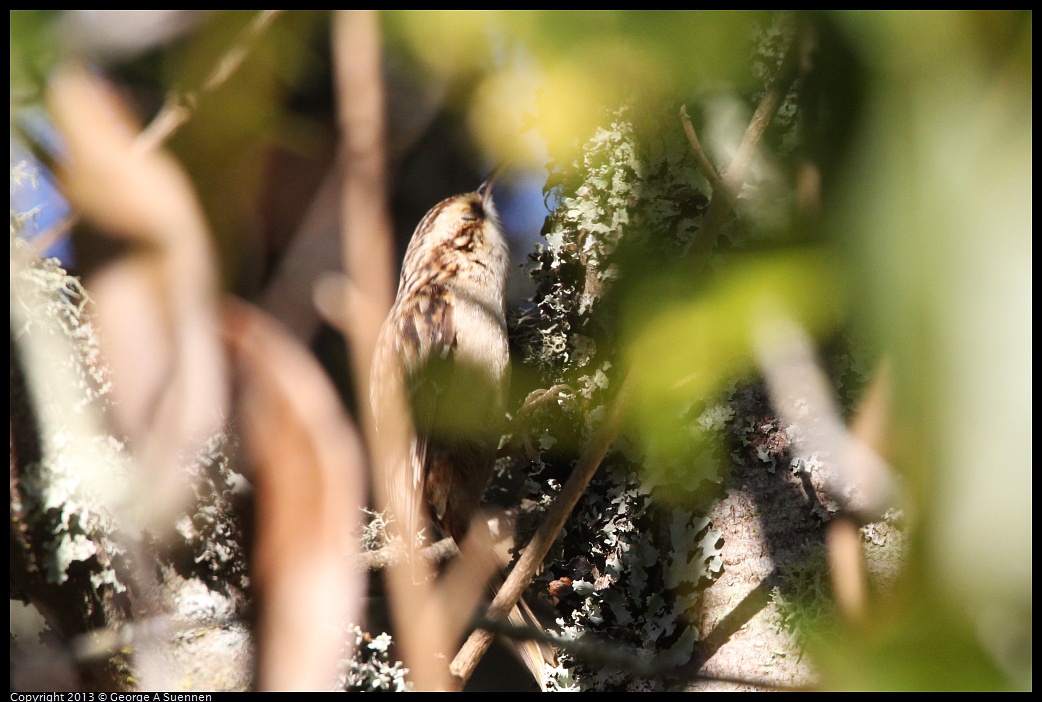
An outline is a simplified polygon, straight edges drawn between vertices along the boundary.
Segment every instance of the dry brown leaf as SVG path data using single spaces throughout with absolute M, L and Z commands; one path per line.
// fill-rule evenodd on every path
M 258 635 L 258 688 L 262 690 L 332 690 L 336 680 L 337 663 L 343 652 L 344 624 L 360 621 L 366 576 L 350 567 L 358 555 L 357 527 L 365 502 L 364 478 L 365 460 L 357 432 L 342 407 L 332 385 L 309 351 L 266 314 L 244 302 L 231 302 L 226 309 L 226 329 L 243 389 L 238 409 L 256 484 L 256 541 L 254 555 L 254 582 L 259 594 Z
M 143 472 L 141 482 L 147 486 L 139 511 L 151 525 L 166 529 L 191 495 L 180 468 L 181 462 L 194 456 L 222 425 L 227 407 L 226 366 L 217 323 L 217 281 L 215 259 L 203 213 L 185 173 L 167 153 L 134 148 L 141 127 L 109 86 L 82 68 L 64 68 L 53 79 L 48 97 L 52 115 L 65 140 L 59 173 L 64 192 L 78 215 L 99 231 L 132 244 L 128 253 L 96 276 L 89 287 L 95 302 L 102 352 L 111 371 L 117 427 L 133 441 Z

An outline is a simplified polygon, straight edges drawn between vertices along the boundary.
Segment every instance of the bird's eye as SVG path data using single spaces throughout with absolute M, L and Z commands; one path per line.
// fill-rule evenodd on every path
M 482 214 L 480 210 L 472 207 L 464 210 L 461 216 L 464 221 L 475 222 L 479 220 Z

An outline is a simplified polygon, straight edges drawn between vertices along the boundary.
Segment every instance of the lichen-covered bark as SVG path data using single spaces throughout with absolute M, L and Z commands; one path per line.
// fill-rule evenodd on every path
M 245 483 L 230 467 L 227 440 L 217 436 L 188 467 L 198 500 L 178 523 L 175 535 L 137 534 L 123 526 L 119 510 L 133 500 L 130 454 L 103 423 L 108 400 L 108 383 L 89 316 L 89 301 L 80 284 L 53 261 L 28 256 L 23 242 L 12 233 L 12 274 L 10 450 L 10 547 L 11 597 L 34 605 L 61 646 L 52 649 L 48 663 L 21 645 L 22 658 L 12 657 L 12 671 L 20 688 L 39 689 L 70 683 L 41 673 L 49 667 L 76 669 L 79 689 L 111 691 L 136 689 L 140 679 L 135 653 L 149 648 L 169 664 L 172 679 L 196 681 L 196 689 L 245 689 L 249 684 L 249 645 L 245 625 L 236 621 L 245 601 L 247 563 L 235 503 L 244 494 Z M 209 628 L 214 636 L 203 640 L 197 635 Z M 231 631 L 233 640 L 215 634 Z M 208 646 L 222 639 L 218 649 Z
M 837 508 L 810 467 L 797 462 L 788 428 L 775 414 L 756 374 L 747 366 L 739 374 L 721 378 L 714 393 L 674 406 L 651 437 L 631 431 L 616 444 L 566 525 L 537 582 L 557 618 L 556 633 L 584 645 L 579 653 L 564 645 L 550 684 L 557 689 L 618 690 L 686 689 L 697 676 L 733 680 L 727 683 L 699 683 L 700 688 L 811 685 L 814 673 L 800 651 L 801 637 L 835 619 L 824 556 L 825 526 Z M 635 328 L 673 299 L 695 299 L 705 281 L 741 252 L 792 243 L 789 229 L 796 207 L 792 176 L 799 151 L 798 91 L 782 100 L 764 147 L 756 153 L 707 267 L 688 253 L 697 248 L 712 190 L 683 133 L 677 104 L 649 104 L 638 99 L 606 116 L 604 126 L 589 138 L 573 162 L 556 164 L 545 192 L 556 204 L 543 229 L 547 244 L 531 255 L 536 294 L 514 329 L 525 363 L 538 368 L 543 388 L 565 383 L 570 389 L 532 414 L 527 424 L 527 498 L 535 508 L 520 525 L 523 533 L 553 498 L 633 362 L 655 369 L 658 357 L 627 358 L 622 353 Z M 741 132 L 762 92 L 722 95 L 689 104 L 701 131 Z M 784 18 L 754 34 L 752 71 L 765 87 L 772 81 L 796 29 Z M 840 400 L 852 403 L 864 378 L 841 341 L 829 355 L 844 386 Z M 710 152 L 725 173 L 728 154 L 725 132 Z
M 132 602 L 124 548 L 112 537 L 113 524 L 104 510 L 99 510 L 84 489 L 80 467 L 90 459 L 109 462 L 119 451 L 104 435 L 85 437 L 77 432 L 86 408 L 105 393 L 105 375 L 97 364 L 97 343 L 82 315 L 85 298 L 81 287 L 53 262 L 27 258 L 19 240 L 12 239 L 12 259 L 24 261 L 26 266 L 12 273 L 10 499 L 11 509 L 11 577 L 13 594 L 37 607 L 60 640 L 67 641 L 96 630 L 117 629 L 129 622 Z M 126 655 L 119 653 L 82 666 L 82 683 L 92 690 L 132 690 Z M 115 460 L 107 467 L 118 474 Z
M 518 323 L 526 361 L 539 367 L 546 387 L 563 382 L 572 388 L 561 400 L 535 412 L 528 428 L 529 445 L 539 454 L 528 466 L 529 499 L 541 506 L 551 501 L 592 428 L 598 424 L 621 380 L 619 288 L 661 266 L 676 267 L 698 233 L 699 221 L 708 201 L 708 188 L 689 155 L 673 105 L 657 110 L 620 109 L 585 145 L 580 163 L 565 164 L 551 185 L 558 204 L 543 230 L 548 244 L 532 255 L 536 292 L 533 310 Z M 697 615 L 699 589 L 721 572 L 719 533 L 699 509 L 669 501 L 641 476 L 648 457 L 632 442 L 621 439 L 606 460 L 568 522 L 538 581 L 544 588 L 553 582 L 558 634 L 585 642 L 600 641 L 621 653 L 629 650 L 641 665 L 662 671 L 691 660 L 697 633 L 688 623 Z M 558 689 L 663 689 L 657 675 L 635 673 L 633 667 L 601 664 L 563 651 L 551 684 Z

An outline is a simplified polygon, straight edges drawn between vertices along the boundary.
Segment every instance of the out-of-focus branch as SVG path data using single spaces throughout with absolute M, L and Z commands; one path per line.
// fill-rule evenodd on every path
M 160 149 L 138 148 L 139 126 L 108 85 L 79 68 L 66 68 L 53 78 L 48 103 L 66 146 L 58 171 L 64 194 L 78 216 L 106 235 L 129 244 L 125 254 L 97 273 L 90 282 L 102 355 L 111 373 L 113 395 L 112 414 L 117 432 L 130 438 L 135 469 L 130 490 L 111 506 L 129 533 L 149 531 L 164 539 L 174 536 L 176 521 L 196 496 L 185 463 L 205 449 L 207 441 L 218 433 L 228 414 L 227 366 L 216 314 L 219 294 L 215 258 L 205 218 L 188 179 L 178 163 Z M 131 553 L 137 590 L 144 594 L 132 613 L 135 618 L 158 615 L 163 606 L 157 597 L 155 555 L 136 539 L 124 539 L 121 545 Z M 163 653 L 164 642 L 149 639 L 134 647 L 135 675 L 144 689 L 166 689 L 172 684 L 170 666 Z M 98 477 L 83 476 L 85 481 L 112 482 L 99 465 Z
M 259 310 L 242 302 L 227 305 L 225 327 L 244 385 L 239 413 L 249 450 L 257 494 L 257 527 L 254 575 L 259 596 L 257 687 L 262 690 L 330 690 L 335 686 L 342 646 L 342 625 L 359 620 L 365 587 L 365 572 L 350 569 L 351 552 L 358 548 L 349 534 L 365 503 L 365 461 L 361 440 L 341 406 L 335 390 L 306 347 Z
M 395 285 L 393 232 L 387 196 L 385 140 L 385 101 L 382 82 L 378 17 L 373 11 L 340 11 L 335 16 L 333 26 L 333 46 L 338 109 L 342 140 L 340 155 L 343 184 L 341 217 L 344 269 L 355 296 L 365 300 L 364 311 L 372 314 L 359 314 L 360 306 L 349 304 L 347 310 L 352 326 L 348 331 L 355 377 L 364 414 L 368 414 L 370 367 L 380 328 L 391 306 Z
M 160 148 L 190 119 L 201 98 L 219 88 L 237 71 L 260 35 L 283 10 L 265 10 L 259 12 L 242 32 L 236 42 L 219 60 L 198 92 L 188 92 L 181 94 L 172 92 L 167 95 L 160 111 L 153 119 L 134 139 L 133 150 L 137 153 L 147 152 Z M 24 256 L 37 256 L 68 235 L 78 220 L 78 215 L 74 213 L 33 239 L 31 246 L 25 251 Z
M 169 528 L 191 494 L 180 464 L 184 456 L 193 456 L 227 417 L 226 367 L 217 318 L 218 287 L 215 260 L 204 215 L 186 175 L 175 161 L 160 150 L 136 151 L 137 124 L 109 87 L 80 68 L 62 70 L 53 80 L 48 102 L 57 125 L 64 135 L 67 152 L 59 171 L 64 193 L 77 213 L 106 234 L 134 245 L 128 254 L 95 275 L 90 288 L 96 304 L 101 350 L 111 368 L 116 421 L 136 446 L 145 498 L 137 503 L 138 517 L 161 532 Z
M 798 30 L 786 52 L 776 75 L 763 96 L 746 130 L 736 153 L 726 171 L 719 180 L 707 175 L 713 185 L 713 192 L 697 239 L 690 254 L 690 259 L 695 269 L 700 269 L 711 253 L 719 236 L 731 213 L 756 152 L 756 148 L 764 133 L 783 102 L 798 74 L 804 42 L 802 33 Z M 686 112 L 682 113 L 682 122 L 700 167 L 707 174 L 716 172 L 702 150 Z
M 495 552 L 501 556 L 499 567 L 505 566 L 510 560 L 506 556 L 513 547 L 514 518 L 506 512 L 494 512 L 474 517 L 483 521 L 478 524 L 491 535 Z M 401 561 L 408 555 L 408 548 L 396 540 L 381 549 L 360 553 L 356 560 L 359 567 L 375 570 L 379 570 Z M 461 554 L 461 550 L 449 536 L 416 552 L 412 556 L 418 557 L 433 565 L 442 563 Z
M 279 10 L 262 10 L 257 13 L 230 48 L 218 61 L 199 90 L 195 92 L 176 93 L 172 92 L 167 95 L 160 111 L 136 139 L 135 148 L 140 151 L 152 150 L 162 145 L 182 126 L 190 119 L 200 99 L 216 90 L 228 80 L 239 68 L 259 37 L 283 11 Z
M 849 429 L 848 449 L 843 459 L 846 463 L 847 479 L 853 485 L 866 487 L 875 484 L 884 489 L 883 494 L 892 499 L 897 497 L 896 480 L 885 467 L 890 408 L 891 378 L 889 361 L 884 359 L 880 364 L 854 414 Z M 848 621 L 857 622 L 863 618 L 867 604 L 867 580 L 858 521 L 848 515 L 842 515 L 830 524 L 828 536 L 830 567 L 838 607 Z M 876 513 L 884 507 L 881 502 L 875 506 Z
M 263 308 L 303 341 L 310 342 L 319 328 L 323 317 L 338 329 L 346 329 L 343 318 L 346 292 L 338 287 L 331 288 L 323 283 L 323 279 L 342 279 L 342 264 L 339 205 L 342 192 L 342 176 L 335 165 L 330 169 L 293 236 L 292 240 L 264 291 L 262 302 Z
M 343 139 L 340 153 L 341 167 L 344 178 L 342 212 L 344 269 L 348 284 L 341 289 L 351 293 L 343 302 L 344 332 L 349 343 L 359 407 L 370 451 L 377 510 L 385 510 L 388 505 L 389 467 L 408 460 L 412 430 L 402 388 L 382 388 L 386 408 L 390 407 L 377 432 L 370 405 L 370 372 L 380 328 L 390 308 L 394 286 L 394 247 L 386 188 L 385 115 L 378 18 L 374 11 L 340 11 L 334 16 L 332 41 L 339 120 Z M 431 601 L 432 571 L 424 561 L 415 558 L 411 563 L 394 565 L 388 571 L 387 583 L 402 659 L 409 669 L 415 690 L 444 690 L 449 686 L 448 670 L 433 655 L 449 649 L 448 628 L 439 618 L 442 612 L 426 610 L 424 604 Z
M 697 673 L 691 674 L 684 668 L 671 664 L 663 665 L 647 657 L 642 651 L 604 641 L 589 642 L 581 639 L 563 637 L 529 627 L 519 627 L 506 623 L 487 619 L 479 621 L 479 626 L 511 639 L 537 641 L 551 645 L 587 663 L 628 671 L 643 678 L 661 678 L 676 682 L 711 681 L 781 691 L 812 691 L 805 687 L 780 685 L 776 683 L 737 676 L 706 675 Z
M 811 340 L 794 321 L 780 320 L 760 330 L 759 356 L 774 406 L 782 420 L 794 430 L 798 452 L 805 464 L 813 457 L 824 466 L 818 471 L 824 474 L 824 490 L 842 509 L 842 514 L 830 524 L 828 535 L 830 569 L 840 611 L 850 621 L 858 621 L 865 611 L 867 587 L 858 524 L 878 519 L 888 508 L 901 504 L 900 487 L 895 475 L 878 452 L 883 445 L 889 376 L 885 362 L 869 388 L 850 431 L 845 427 L 831 393 L 831 385 L 816 360 Z
M 846 428 L 832 394 L 831 384 L 818 364 L 811 339 L 799 325 L 791 320 L 779 319 L 759 330 L 758 351 L 760 365 L 764 372 L 773 405 L 783 421 L 799 433 L 795 438 L 801 458 L 817 452 L 829 460 L 826 487 L 830 496 L 847 512 L 867 521 L 880 518 L 885 511 L 901 502 L 899 484 L 894 473 L 879 454 Z
M 682 105 L 680 109 L 680 116 L 684 130 L 699 168 L 710 183 L 713 191 L 727 189 L 720 174 L 705 153 L 686 109 L 686 105 Z

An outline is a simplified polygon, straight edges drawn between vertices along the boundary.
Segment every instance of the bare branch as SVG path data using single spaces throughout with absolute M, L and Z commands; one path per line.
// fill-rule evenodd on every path
M 371 570 L 379 570 L 403 563 L 408 554 L 407 549 L 401 543 L 397 542 L 374 551 L 366 551 L 358 554 L 355 560 L 359 567 Z M 459 550 L 452 538 L 445 538 L 425 548 L 413 555 L 432 565 L 438 564 L 459 555 Z
M 874 441 L 867 426 L 859 436 L 848 431 L 833 397 L 831 383 L 817 361 L 812 341 L 803 328 L 793 320 L 779 319 L 759 330 L 758 354 L 774 407 L 783 421 L 801 431 L 797 444 L 801 457 L 806 458 L 818 452 L 828 461 L 824 489 L 847 513 L 867 521 L 879 519 L 887 509 L 903 503 L 902 488 L 894 472 L 882 457 L 861 436 Z M 869 392 L 869 404 L 879 401 L 872 398 L 883 390 Z M 880 374 L 880 382 L 885 382 L 885 372 Z
M 680 109 L 680 116 L 684 130 L 690 144 L 698 166 L 709 182 L 714 192 L 726 188 L 721 176 L 715 167 L 705 154 L 686 109 L 686 105 L 682 105 Z
M 344 179 L 342 213 L 344 267 L 351 292 L 350 300 L 342 300 L 344 331 L 349 343 L 354 376 L 373 468 L 372 485 L 378 511 L 387 510 L 390 467 L 406 459 L 413 431 L 403 391 L 385 388 L 385 400 L 393 409 L 377 433 L 370 405 L 370 372 L 379 332 L 391 304 L 394 287 L 394 248 L 386 187 L 385 122 L 384 96 L 380 63 L 380 40 L 378 18 L 374 11 L 339 11 L 333 20 L 333 48 L 338 111 L 343 140 L 340 155 Z M 393 564 L 388 570 L 387 584 L 403 662 L 408 666 L 416 690 L 446 690 L 451 683 L 446 667 L 433 654 L 449 649 L 447 613 L 424 608 L 432 598 L 433 573 L 428 564 L 417 558 L 406 564 Z
M 311 342 L 324 317 L 334 328 L 347 329 L 343 316 L 344 300 L 343 289 L 327 290 L 322 278 L 334 276 L 343 279 L 339 206 L 342 187 L 342 178 L 338 167 L 330 168 L 307 210 L 263 293 L 262 306 L 304 342 Z
M 514 640 L 529 640 L 549 644 L 589 663 L 628 671 L 640 677 L 668 679 L 672 681 L 698 681 L 721 682 L 779 691 L 809 691 L 806 687 L 779 685 L 775 683 L 736 676 L 704 675 L 699 673 L 690 674 L 682 667 L 658 664 L 643 651 L 615 645 L 606 641 L 589 642 L 584 640 L 559 636 L 531 627 L 518 627 L 504 622 L 480 619 L 475 624 L 481 628 Z
M 798 31 L 790 44 L 774 79 L 768 87 L 753 116 L 736 153 L 720 182 L 720 187 L 715 186 L 704 218 L 699 237 L 691 252 L 691 259 L 696 269 L 700 269 L 709 256 L 732 210 L 754 157 L 757 145 L 780 107 L 798 74 L 803 44 L 803 35 Z M 689 134 L 689 140 L 694 132 L 693 127 Z
M 213 92 L 226 82 L 239 68 L 258 38 L 283 11 L 279 10 L 261 10 L 256 15 L 242 32 L 236 41 L 219 60 L 203 84 L 199 91 L 177 94 L 172 92 L 167 95 L 161 110 L 137 138 L 134 148 L 140 151 L 148 151 L 163 145 L 174 133 L 190 119 L 201 98 Z
M 505 619 L 535 574 L 560 531 L 621 430 L 624 409 L 628 398 L 628 379 L 622 385 L 612 404 L 608 415 L 591 440 L 549 511 L 491 604 L 485 616 L 489 621 L 500 622 Z M 462 688 L 491 643 L 494 634 L 484 629 L 479 629 L 470 636 L 452 662 L 451 670 L 458 688 Z
M 340 155 L 343 179 L 341 222 L 343 233 L 343 266 L 354 295 L 364 300 L 364 305 L 352 305 L 344 312 L 351 325 L 345 330 L 351 349 L 353 367 L 362 414 L 368 416 L 370 367 L 380 328 L 391 306 L 394 289 L 394 242 L 387 196 L 385 140 L 385 102 L 380 65 L 380 45 L 378 19 L 375 13 L 364 11 L 343 11 L 336 14 L 333 27 L 333 40 L 339 120 L 343 139 Z M 370 417 L 366 422 L 367 434 L 372 430 Z

